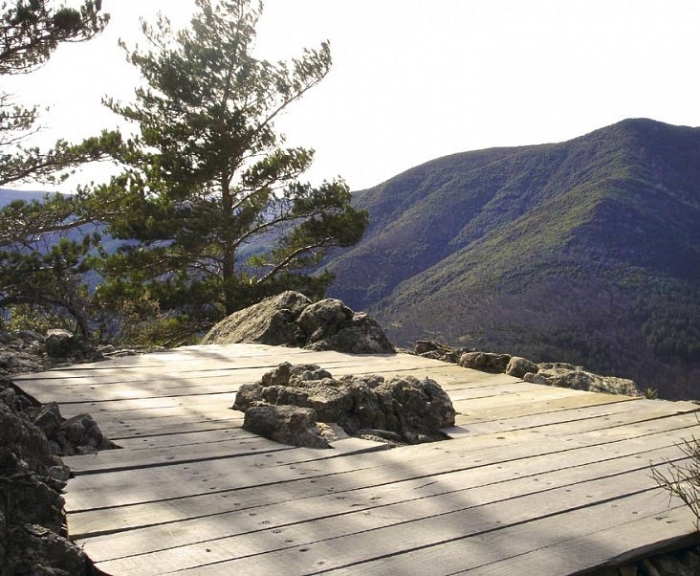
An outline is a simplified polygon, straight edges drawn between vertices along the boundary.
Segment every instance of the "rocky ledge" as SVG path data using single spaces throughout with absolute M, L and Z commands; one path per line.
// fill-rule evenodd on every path
M 421 356 L 458 364 L 464 367 L 492 373 L 504 373 L 532 383 L 596 392 L 634 396 L 642 395 L 633 380 L 609 376 L 603 376 L 586 371 L 582 367 L 564 363 L 536 363 L 524 358 L 507 354 L 477 351 L 472 349 L 452 348 L 442 344 L 430 341 L 417 341 L 413 353 Z
M 114 444 L 104 438 L 97 424 L 89 414 L 81 414 L 68 419 L 63 418 L 56 403 L 42 404 L 15 385 L 6 375 L 43 371 L 52 367 L 101 359 L 104 355 L 86 341 L 63 330 L 53 330 L 44 335 L 28 331 L 12 333 L 0 332 L 0 375 L 0 408 L 0 487 L 0 575 L 72 576 L 90 574 L 90 564 L 84 553 L 67 538 L 62 490 L 70 476 L 70 470 L 62 461 L 61 456 L 92 453 L 98 450 L 115 448 Z

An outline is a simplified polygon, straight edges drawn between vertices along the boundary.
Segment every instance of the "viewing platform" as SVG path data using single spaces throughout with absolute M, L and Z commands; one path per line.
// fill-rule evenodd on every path
M 696 541 L 695 516 L 653 480 L 651 469 L 685 457 L 678 444 L 700 434 L 699 405 L 546 387 L 501 374 L 489 374 L 411 355 L 357 355 L 248 344 L 194 346 L 15 377 L 16 384 L 42 402 L 57 402 L 63 417 L 90 412 L 105 435 L 122 449 L 64 458 L 75 474 L 65 489 L 68 531 L 100 570 L 109 575 L 329 575 L 557 575 L 574 574 L 614 566 Z M 434 378 L 450 396 L 459 415 L 447 441 L 388 449 L 385 444 L 353 438 L 334 442 L 334 449 L 322 450 L 285 446 L 242 430 L 243 414 L 231 409 L 239 385 L 257 382 L 263 374 L 284 362 L 319 364 L 335 377 L 347 374 L 411 375 Z

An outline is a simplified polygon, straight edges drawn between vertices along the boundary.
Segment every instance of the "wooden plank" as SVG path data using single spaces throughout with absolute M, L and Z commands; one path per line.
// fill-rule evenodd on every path
M 369 576 L 393 573 L 411 576 L 451 574 L 467 574 L 471 576 L 498 576 L 519 575 L 529 572 L 544 576 L 568 575 L 593 566 L 597 557 L 608 555 L 612 541 L 637 547 L 640 542 L 653 541 L 660 532 L 663 540 L 669 539 L 669 533 L 680 539 L 688 529 L 690 521 L 688 510 L 675 504 L 660 511 L 656 506 L 659 494 L 652 492 L 645 492 L 577 509 L 552 517 L 536 519 L 502 529 L 493 529 L 465 538 L 458 538 L 437 546 L 419 547 L 404 553 L 360 564 L 349 565 L 337 570 L 323 572 L 331 576 L 348 576 L 360 573 Z M 210 566 L 210 574 L 224 574 L 222 565 Z M 201 573 L 201 569 L 184 573 L 191 575 Z M 536 553 L 548 545 L 549 549 L 543 554 Z M 624 537 L 630 533 L 630 541 Z
M 256 534 L 254 538 L 232 538 L 190 548 L 183 556 L 171 551 L 170 558 L 176 558 L 175 568 L 182 575 L 213 574 L 263 574 L 282 573 L 289 576 L 311 574 L 336 568 L 352 567 L 355 574 L 435 574 L 435 567 L 445 574 L 509 554 L 523 553 L 552 536 L 557 537 L 581 530 L 563 519 L 578 510 L 594 509 L 596 515 L 605 515 L 600 524 L 619 524 L 622 517 L 627 522 L 634 512 L 666 510 L 667 499 L 658 489 L 635 491 L 639 475 L 629 474 L 611 481 L 607 478 L 586 482 L 586 497 L 582 503 L 581 494 L 566 487 L 552 489 L 543 494 L 528 494 L 495 502 L 473 503 L 471 498 L 455 502 L 448 498 L 428 499 L 382 509 L 381 514 L 351 513 L 325 520 L 317 520 L 303 530 L 284 529 L 274 540 L 272 534 Z M 109 573 L 127 573 L 139 565 L 144 572 L 151 559 L 147 556 L 125 558 L 97 565 Z M 537 519 L 547 524 L 542 538 L 526 537 L 523 522 L 532 525 Z M 478 559 L 470 554 L 465 558 L 464 547 L 454 545 L 468 543 L 471 537 L 476 537 L 480 554 Z M 367 570 L 366 563 L 391 555 L 391 562 L 384 562 L 380 570 Z M 511 544 L 507 552 L 484 541 L 489 532 L 503 544 Z M 506 538 L 508 526 L 521 534 L 520 539 Z M 181 569 L 185 560 L 200 564 L 190 569 Z M 330 530 L 329 523 L 344 528 L 346 533 Z M 167 554 L 158 554 L 155 563 L 165 562 Z M 427 559 L 420 556 L 427 550 Z
M 155 448 L 147 450 L 116 450 L 102 451 L 95 454 L 69 458 L 66 462 L 76 476 L 101 472 L 114 472 L 123 470 L 147 468 L 152 468 L 170 464 L 198 462 L 204 460 L 233 458 L 253 452 L 276 452 L 282 450 L 288 450 L 294 448 L 241 430 L 238 437 L 211 442 L 204 444 L 191 444 L 174 447 Z
M 251 437 L 251 433 L 238 426 L 229 425 L 218 429 L 207 429 L 164 434 L 160 433 L 143 437 L 126 438 L 120 441 L 120 446 L 124 449 L 133 452 L 169 449 L 191 446 L 199 446 L 218 443 L 225 440 L 236 438 Z M 80 456 L 75 459 L 80 462 Z
M 294 458 L 296 451 L 291 451 L 266 459 L 259 458 L 233 468 L 219 461 L 201 462 L 192 471 L 176 467 L 109 474 L 104 482 L 97 482 L 98 490 L 88 489 L 94 477 L 80 477 L 69 482 L 66 498 L 71 533 L 86 534 L 121 530 L 238 510 L 244 501 L 249 506 L 289 499 L 289 494 L 303 494 L 305 498 L 326 493 L 329 488 L 334 492 L 387 485 L 406 480 L 420 480 L 423 484 L 430 483 L 443 474 L 474 470 L 475 477 L 464 480 L 464 486 L 476 486 L 480 480 L 490 485 L 494 479 L 546 473 L 554 468 L 566 469 L 594 462 L 601 462 L 629 455 L 637 455 L 645 466 L 650 462 L 644 456 L 649 450 L 668 449 L 670 455 L 678 453 L 673 434 L 660 434 L 641 439 L 635 438 L 617 443 L 613 452 L 606 452 L 598 445 L 562 451 L 562 443 L 548 442 L 540 455 L 535 447 L 529 452 L 509 446 L 475 451 L 473 458 L 461 460 L 452 457 L 437 460 L 431 455 L 410 462 L 393 451 L 321 462 L 297 463 L 286 469 L 284 463 L 276 466 L 275 461 L 284 457 Z M 187 482 L 195 472 L 217 490 L 201 495 L 201 484 Z M 119 507 L 117 515 L 106 515 L 103 510 L 106 502 Z M 176 498 L 176 506 L 168 506 L 165 501 Z M 164 505 L 154 506 L 153 501 L 160 501 Z M 558 453 L 554 461 L 551 453 Z
M 205 414 L 184 414 L 178 410 L 175 415 L 145 418 L 141 420 L 125 419 L 123 414 L 113 416 L 106 414 L 99 415 L 98 422 L 103 434 L 120 445 L 127 441 L 144 437 L 183 433 L 201 430 L 212 430 L 242 427 L 243 417 L 242 413 L 228 409 L 220 409 L 215 415 L 209 411 Z
M 371 514 L 384 518 L 389 517 L 386 513 L 392 506 L 432 498 L 436 504 L 447 502 L 448 509 L 459 502 L 476 505 L 533 493 L 547 492 L 558 486 L 572 486 L 602 476 L 629 474 L 636 470 L 645 469 L 648 461 L 629 456 L 604 462 L 602 466 L 585 466 L 541 473 L 518 474 L 509 481 L 489 483 L 484 470 L 475 470 L 447 473 L 427 482 L 423 479 L 412 479 L 379 487 L 375 486 L 340 493 L 336 491 L 314 496 L 299 492 L 294 500 L 284 500 L 253 508 L 244 494 L 239 497 L 248 504 L 247 509 L 177 523 L 146 528 L 81 541 L 88 552 L 95 551 L 95 556 L 106 560 L 120 558 L 122 554 L 129 555 L 144 554 L 254 532 L 251 528 L 259 527 L 262 518 L 275 520 L 265 525 L 271 530 L 309 522 L 324 521 L 337 516 L 340 524 L 334 528 L 346 532 L 342 527 L 343 517 L 348 512 Z M 668 449 L 647 453 L 648 457 L 659 461 L 670 456 L 675 457 Z M 332 533 L 329 525 L 323 530 L 330 539 Z M 259 509 L 254 517 L 249 511 Z
M 514 557 L 505 558 L 475 569 L 458 572 L 472 576 L 516 576 L 531 570 L 538 574 L 571 574 L 582 571 L 601 570 L 610 566 L 618 567 L 634 560 L 639 560 L 667 547 L 697 544 L 697 535 L 692 535 L 691 522 L 692 516 L 686 507 L 674 501 L 666 509 L 651 515 L 646 511 L 635 509 L 626 523 L 611 525 L 589 515 L 576 514 L 571 520 L 585 520 L 586 531 L 570 527 L 564 533 L 558 532 L 552 537 L 551 529 L 543 522 L 536 528 L 544 533 L 540 547 Z M 525 537 L 523 533 L 511 533 L 512 538 Z M 619 513 L 619 504 L 615 512 Z
M 627 422 L 637 414 L 640 420 L 655 417 L 670 417 L 677 414 L 691 413 L 700 411 L 700 406 L 691 402 L 672 402 L 657 400 L 635 399 L 634 403 L 627 401 L 589 405 L 581 407 L 566 407 L 560 410 L 517 416 L 510 418 L 498 420 L 485 420 L 443 430 L 452 437 L 456 437 L 468 434 L 472 435 L 481 433 L 500 432 L 529 428 L 545 427 L 555 424 L 574 422 L 581 420 L 603 418 L 607 419 L 611 425 Z
M 467 437 L 452 441 L 397 449 L 375 460 L 375 466 L 393 466 L 396 458 L 406 465 L 422 464 L 422 460 L 429 459 L 431 471 L 448 470 L 455 466 L 455 458 L 466 459 L 477 464 L 491 461 L 498 462 L 526 458 L 536 454 L 564 452 L 583 446 L 609 447 L 611 451 L 621 450 L 620 442 L 626 440 L 637 440 L 644 445 L 660 441 L 672 446 L 681 435 L 688 437 L 697 432 L 695 415 L 661 419 L 640 423 L 633 421 L 625 425 L 606 426 L 604 421 L 598 425 L 585 421 L 590 427 L 570 430 L 569 434 L 543 434 L 531 429 L 502 433 L 485 434 L 472 438 Z M 122 451 L 113 451 L 89 456 L 72 457 L 66 461 L 79 472 L 84 471 L 109 470 L 114 463 L 125 461 L 124 468 L 129 467 L 138 458 L 146 459 L 156 456 L 126 454 Z M 122 486 L 129 486 L 131 482 L 142 485 L 146 480 L 137 476 L 132 482 L 123 474 L 117 482 Z M 178 458 L 177 452 L 173 451 L 173 457 Z M 271 447 L 277 444 L 267 441 Z M 326 451 L 316 451 L 320 454 Z
M 153 410 L 161 410 L 167 408 L 190 410 L 198 409 L 209 406 L 217 406 L 230 407 L 235 399 L 235 393 L 229 392 L 209 394 L 192 394 L 184 396 L 112 400 L 97 402 L 67 403 L 61 405 L 61 410 L 73 412 L 77 410 L 91 412 L 95 416 L 103 412 L 114 414 L 118 412 L 132 413 L 137 412 L 147 412 Z
M 455 409 L 459 412 L 456 421 L 459 426 L 464 426 L 474 423 L 526 416 L 576 408 L 623 402 L 635 402 L 636 398 L 625 396 L 583 392 L 579 394 L 565 395 L 544 400 L 534 400 L 529 402 L 513 403 L 507 406 L 492 405 L 490 410 L 486 409 L 477 410 L 467 401 L 454 403 Z
M 545 435 L 536 429 L 486 434 L 440 443 L 401 448 L 373 460 L 376 467 L 393 467 L 397 459 L 403 464 L 421 467 L 424 459 L 430 460 L 429 469 L 434 473 L 455 468 L 455 458 L 467 458 L 477 464 L 485 462 L 501 462 L 527 458 L 535 454 L 565 452 L 580 446 L 604 446 L 610 443 L 610 450 L 618 450 L 620 440 L 639 439 L 645 446 L 658 440 L 672 446 L 675 442 L 666 436 L 670 433 L 675 440 L 680 429 L 688 437 L 696 430 L 697 422 L 694 415 L 687 415 L 683 418 L 660 419 L 639 423 L 634 420 L 625 424 L 611 426 L 604 421 L 598 423 L 590 420 L 577 423 L 578 428 L 567 423 Z M 131 451 L 121 450 L 103 452 L 94 455 L 71 457 L 66 460 L 78 476 L 84 473 L 147 467 L 149 462 L 160 464 L 166 463 L 163 458 L 170 458 L 169 462 L 190 461 L 195 453 L 203 460 L 213 458 L 220 454 L 240 457 L 241 451 L 231 449 L 237 446 L 291 448 L 259 437 L 241 430 L 231 442 L 222 437 L 222 442 L 213 442 L 206 446 L 186 445 L 176 450 L 165 448 L 154 450 Z M 137 474 L 130 480 L 128 474 L 124 473 L 113 481 L 123 487 L 147 484 L 146 479 Z M 69 485 L 69 490 L 75 486 L 86 487 L 86 480 L 74 480 Z M 161 493 L 167 498 L 168 493 L 165 487 Z M 266 465 L 256 463 L 256 468 L 261 469 Z M 322 459 L 325 451 L 316 451 Z M 160 477 L 153 481 L 160 484 Z

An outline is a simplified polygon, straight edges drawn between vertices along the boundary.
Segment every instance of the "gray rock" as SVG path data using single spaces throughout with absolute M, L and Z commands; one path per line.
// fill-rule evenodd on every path
M 461 348 L 456 349 L 437 342 L 431 341 L 420 340 L 415 342 L 413 353 L 420 356 L 441 361 L 457 364 L 460 358 L 464 353 L 474 351 Z
M 395 349 L 377 322 L 365 313 L 356 313 L 336 299 L 327 299 L 314 303 L 300 293 L 288 291 L 233 314 L 214 326 L 202 340 L 203 344 L 221 344 L 246 342 L 301 347 L 314 350 L 331 350 L 359 354 L 375 354 L 394 353 Z
M 48 355 L 53 358 L 69 357 L 75 355 L 77 349 L 82 352 L 80 340 L 72 333 L 66 330 L 60 329 L 52 329 L 47 331 L 46 337 L 44 341 L 44 346 Z
M 103 443 L 104 437 L 98 425 L 90 414 L 79 414 L 63 422 L 60 427 L 59 436 L 59 440 L 64 450 L 64 454 L 85 453 L 95 452 Z
M 504 373 L 512 357 L 507 354 L 501 354 L 481 352 L 467 352 L 460 357 L 459 364 L 460 366 L 491 373 Z
M 33 423 L 41 429 L 47 437 L 53 437 L 58 433 L 64 420 L 60 414 L 58 404 L 54 402 L 47 403 L 36 409 L 37 413 L 32 419 Z
M 256 418 L 276 418 L 279 422 L 274 426 L 256 426 L 256 430 L 267 430 L 266 437 L 276 439 L 284 435 L 279 431 L 289 424 L 287 412 L 277 415 L 269 411 L 258 414 L 258 408 L 292 406 L 313 411 L 313 425 L 307 423 L 315 436 L 318 423 L 340 426 L 346 434 L 360 436 L 368 434 L 367 429 L 375 436 L 381 436 L 376 430 L 383 430 L 390 441 L 413 444 L 446 439 L 440 429 L 454 425 L 455 411 L 449 397 L 436 382 L 428 378 L 421 379 L 411 376 L 395 378 L 387 382 L 380 376 L 353 377 L 349 376 L 336 380 L 325 370 L 315 365 L 301 365 L 295 366 L 285 363 L 267 374 L 258 383 L 241 386 L 232 408 L 245 411 L 247 419 L 249 412 L 254 411 Z M 315 447 L 316 440 L 312 437 L 310 447 Z M 300 435 L 296 432 L 291 435 L 298 439 Z M 268 436 L 270 430 L 274 431 L 275 436 Z
M 277 406 L 268 404 L 250 407 L 245 413 L 243 428 L 259 435 L 284 444 L 301 447 L 318 448 L 331 448 L 316 424 L 316 415 L 313 409 L 286 405 Z
M 334 333 L 330 332 L 318 340 L 306 344 L 305 347 L 314 350 L 334 350 L 354 354 L 386 354 L 395 352 L 395 348 L 386 337 L 382 329 L 376 321 L 365 313 L 354 313 L 351 319 Z
M 87 573 L 86 557 L 81 549 L 70 541 L 54 532 L 36 524 L 28 524 L 19 529 L 14 531 L 9 542 L 6 563 L 8 570 L 7 574 L 25 574 L 30 575 L 53 576 L 79 575 Z
M 272 345 L 303 346 L 306 340 L 304 333 L 296 323 L 297 319 L 302 312 L 312 302 L 307 297 L 297 292 L 287 291 L 277 296 L 269 298 L 257 304 L 245 309 L 234 313 L 215 325 L 201 341 L 205 344 L 217 344 L 251 342 Z
M 307 306 L 299 317 L 298 322 L 299 325 L 306 335 L 306 344 L 313 344 L 326 338 L 328 334 L 335 334 L 349 324 L 353 317 L 353 311 L 342 303 L 342 301 L 335 299 L 325 299 Z
M 595 392 L 633 396 L 641 396 L 641 393 L 632 380 L 609 376 L 602 376 L 585 371 L 580 367 L 562 363 L 543 363 L 538 366 L 539 370 L 536 374 L 528 373 L 522 378 L 527 382 L 552 386 Z
M 512 357 L 509 362 L 505 370 L 506 374 L 519 378 L 523 378 L 528 373 L 538 373 L 538 366 L 533 362 L 521 357 Z

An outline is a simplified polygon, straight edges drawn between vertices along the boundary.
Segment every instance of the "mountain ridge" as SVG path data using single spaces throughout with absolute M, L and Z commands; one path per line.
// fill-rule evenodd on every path
M 415 167 L 374 188 L 356 193 L 356 205 L 370 211 L 370 225 L 363 241 L 329 261 L 337 279 L 328 294 L 342 299 L 355 309 L 365 309 L 385 324 L 393 341 L 400 346 L 437 333 L 448 343 L 519 353 L 538 361 L 562 360 L 635 379 L 646 385 L 668 390 L 668 395 L 687 394 L 700 373 L 700 334 L 690 320 L 700 318 L 700 129 L 672 126 L 645 119 L 629 119 L 563 143 L 491 149 L 450 155 Z M 664 381 L 671 377 L 677 380 L 672 387 Z

